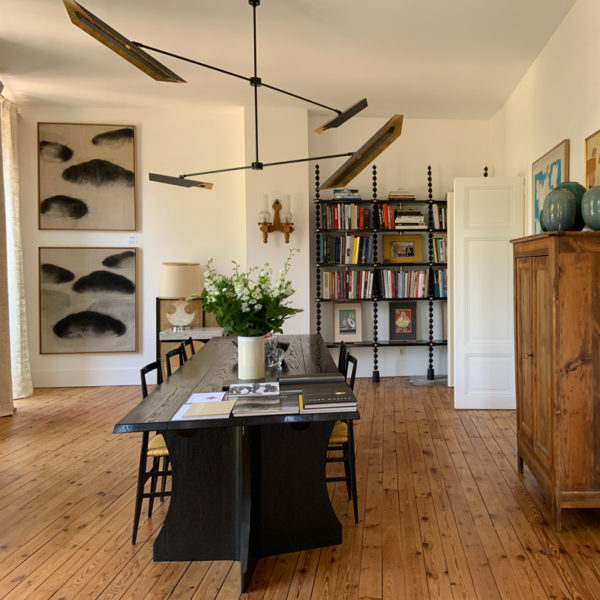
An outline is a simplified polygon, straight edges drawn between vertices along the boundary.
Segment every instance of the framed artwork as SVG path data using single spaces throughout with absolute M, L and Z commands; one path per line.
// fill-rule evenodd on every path
M 334 313 L 334 342 L 358 342 L 362 341 L 362 307 L 361 303 L 335 303 L 333 307 Z
M 67 123 L 38 123 L 38 179 L 39 201 L 39 229 L 100 230 L 115 230 L 136 231 L 135 142 L 135 127 L 131 125 L 110 125 Z
M 382 236 L 383 258 L 383 263 L 418 263 L 422 262 L 422 236 L 418 235 L 386 235 Z
M 132 248 L 40 247 L 39 252 L 39 306 L 40 354 L 69 353 L 133 352 L 137 350 L 136 275 L 137 250 Z
M 416 327 L 417 325 L 417 302 L 392 302 L 389 306 L 389 316 L 390 324 L 389 337 L 390 341 L 416 341 L 417 333 Z
M 585 171 L 585 185 L 588 189 L 594 186 L 600 186 L 600 129 L 585 139 L 585 154 L 586 158 Z
M 537 160 L 532 165 L 532 187 L 533 209 L 533 217 L 534 233 L 538 233 L 542 232 L 539 218 L 546 196 L 559 184 L 569 180 L 569 139 L 565 139 Z

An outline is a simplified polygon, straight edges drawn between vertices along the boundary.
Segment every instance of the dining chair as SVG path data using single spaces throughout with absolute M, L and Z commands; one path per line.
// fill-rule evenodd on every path
M 345 475 L 343 476 L 332 476 L 326 478 L 327 482 L 332 482 L 345 481 L 347 486 L 348 500 L 352 499 L 355 522 L 358 523 L 358 511 L 356 477 L 355 454 L 353 424 L 353 420 L 349 419 L 335 422 L 328 444 L 326 463 L 336 463 L 343 462 Z M 357 358 L 346 351 L 344 359 L 345 365 L 345 370 L 344 374 L 347 380 L 349 387 L 354 390 L 357 367 Z M 348 378 L 348 370 L 351 364 L 351 372 L 349 380 Z
M 183 348 L 183 344 L 180 345 L 167 352 L 165 355 L 166 369 L 167 377 L 171 376 L 173 371 L 171 364 L 171 359 L 178 356 L 179 362 L 179 367 L 183 366 L 185 361 L 184 356 L 185 356 L 185 352 Z
M 148 498 L 148 517 L 151 517 L 153 508 L 154 498 L 158 497 L 163 503 L 165 497 L 171 496 L 171 492 L 166 490 L 167 478 L 171 476 L 172 472 L 169 468 L 169 453 L 163 435 L 157 432 L 150 441 L 150 433 L 146 431 L 142 433 L 142 442 L 140 454 L 132 535 L 132 544 L 136 543 L 137 534 L 143 499 Z M 142 398 L 145 399 L 149 395 L 146 375 L 156 370 L 157 384 L 163 383 L 162 369 L 159 361 L 155 361 L 143 367 L 140 371 Z M 155 491 L 159 476 L 161 480 L 161 491 Z M 150 491 L 146 492 L 146 483 L 150 479 Z M 162 469 L 159 467 L 162 457 Z M 149 468 L 148 459 L 152 459 Z
M 186 348 L 184 347 L 189 346 L 190 348 L 190 357 L 194 355 L 195 353 L 193 338 L 190 336 L 184 341 L 183 346 L 184 352 L 186 352 Z

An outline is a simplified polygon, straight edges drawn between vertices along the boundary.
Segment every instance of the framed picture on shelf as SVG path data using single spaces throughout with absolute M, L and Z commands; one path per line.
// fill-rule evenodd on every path
M 569 139 L 565 139 L 546 153 L 532 164 L 532 183 L 533 217 L 534 233 L 541 233 L 540 214 L 546 197 L 558 184 L 568 181 L 569 177 Z
M 600 186 L 600 130 L 599 130 L 585 139 L 585 155 L 586 159 L 585 170 L 585 185 L 588 189 L 594 186 Z
M 422 236 L 418 235 L 386 235 L 382 236 L 383 258 L 383 263 L 418 263 L 422 262 Z
M 136 319 L 136 248 L 40 247 L 39 252 L 39 302 L 40 354 L 132 352 L 137 350 Z
M 362 341 L 362 307 L 361 303 L 336 303 L 333 305 L 334 317 L 334 342 L 358 342 Z
M 93 230 L 136 231 L 135 145 L 135 127 L 131 125 L 113 125 L 70 123 L 42 123 L 38 124 L 38 154 L 39 230 Z
M 389 337 L 390 341 L 416 341 L 417 335 L 417 302 L 391 302 L 389 306 L 389 316 L 390 324 Z

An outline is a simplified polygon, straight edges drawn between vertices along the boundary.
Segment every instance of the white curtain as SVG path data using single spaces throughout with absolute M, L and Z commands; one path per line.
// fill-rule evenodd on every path
M 2 98 L 0 115 L 4 198 L 4 207 L 6 219 L 6 267 L 7 271 L 9 315 L 12 388 L 13 399 L 31 395 L 33 391 L 29 356 L 21 238 L 18 161 L 17 148 L 17 107 L 11 102 Z

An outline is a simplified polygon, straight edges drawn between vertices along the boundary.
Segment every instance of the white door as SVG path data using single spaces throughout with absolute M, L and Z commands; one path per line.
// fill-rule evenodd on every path
M 515 409 L 514 360 L 512 247 L 508 240 L 524 235 L 524 182 L 522 178 L 456 178 L 454 182 L 453 265 L 454 365 L 455 407 L 465 409 Z

